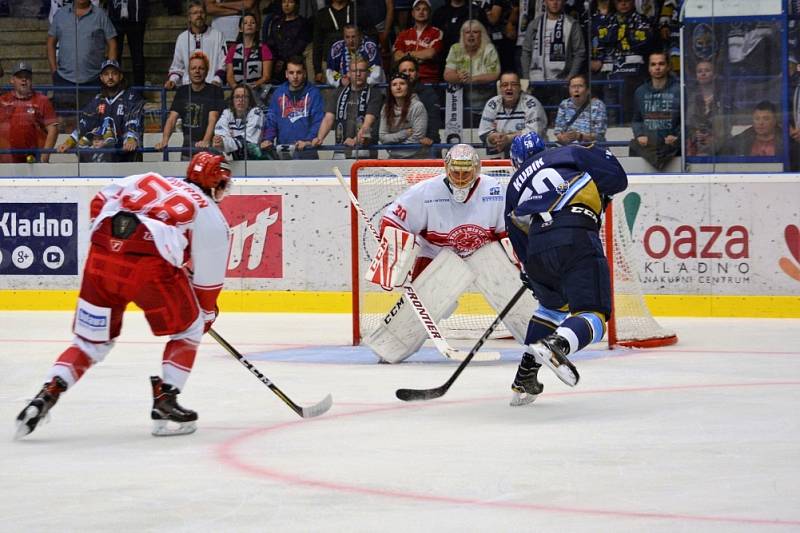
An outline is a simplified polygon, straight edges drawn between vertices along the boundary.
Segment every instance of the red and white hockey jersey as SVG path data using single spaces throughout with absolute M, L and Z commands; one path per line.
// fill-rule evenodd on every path
M 403 192 L 385 211 L 380 227 L 391 225 L 417 235 L 421 247 L 419 257 L 434 258 L 443 247 L 449 247 L 462 258 L 467 257 L 484 245 L 505 236 L 504 208 L 505 204 L 505 188 L 492 176 L 481 174 L 475 187 L 464 203 L 455 202 L 444 180 L 445 175 L 441 174 L 417 184 Z
M 96 230 L 104 220 L 121 211 L 135 213 L 149 233 L 159 254 L 172 265 L 180 267 L 190 259 L 194 273 L 192 281 L 202 307 L 213 309 L 213 302 L 222 287 L 226 271 L 229 248 L 229 227 L 218 205 L 196 185 L 179 178 L 164 177 L 156 173 L 129 176 L 117 181 L 101 190 L 92 201 L 91 212 L 93 219 L 92 232 Z

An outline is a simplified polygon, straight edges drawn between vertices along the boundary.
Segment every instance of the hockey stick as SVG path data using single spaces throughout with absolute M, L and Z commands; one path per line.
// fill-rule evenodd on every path
M 510 311 L 521 297 L 528 290 L 525 286 L 521 286 L 505 307 L 501 311 L 492 323 L 484 333 L 478 340 L 472 349 L 450 378 L 442 385 L 438 387 L 430 389 L 400 389 L 396 390 L 396 395 L 398 399 L 405 401 L 417 401 L 434 399 L 443 396 L 449 389 L 487 339 L 491 336 L 495 329 Z
M 422 324 L 424 330 L 440 354 L 449 359 L 464 361 L 468 354 L 451 346 L 444 337 L 422 301 L 417 294 L 410 282 L 404 284 L 403 288 L 407 300 L 410 304 L 415 314 Z M 332 167 L 333 172 L 342 187 L 347 191 L 352 205 L 359 213 L 376 241 L 380 243 L 380 236 L 356 197 L 346 183 L 342 174 L 338 167 Z M 500 352 L 484 352 L 477 359 L 483 361 L 494 361 L 500 359 Z
M 309 407 L 303 407 L 296 404 L 277 387 L 270 379 L 265 376 L 256 368 L 240 353 L 212 328 L 208 332 L 224 349 L 244 366 L 263 383 L 269 387 L 275 394 L 295 412 L 301 417 L 306 418 L 312 418 L 323 414 L 331 408 L 332 404 L 332 397 L 329 393 L 323 400 L 316 404 Z

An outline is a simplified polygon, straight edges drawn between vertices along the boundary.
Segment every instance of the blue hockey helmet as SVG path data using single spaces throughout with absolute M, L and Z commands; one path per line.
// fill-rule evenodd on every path
M 510 150 L 510 155 L 512 164 L 516 170 L 527 160 L 545 149 L 545 143 L 536 132 L 529 132 L 518 136 L 513 139 Z

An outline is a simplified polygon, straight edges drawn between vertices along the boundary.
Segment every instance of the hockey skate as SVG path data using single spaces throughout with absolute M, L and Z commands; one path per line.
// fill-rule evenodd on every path
M 531 353 L 524 353 L 515 377 L 514 381 L 511 387 L 513 394 L 510 404 L 512 406 L 520 406 L 532 403 L 543 390 L 543 384 L 538 381 L 537 376 L 538 370 L 542 367 Z
M 568 341 L 562 336 L 556 334 L 552 334 L 533 344 L 529 345 L 529 349 L 533 354 L 538 362 L 547 366 L 553 371 L 560 380 L 571 387 L 577 385 L 580 377 L 576 368 L 567 357 L 570 349 Z
M 47 419 L 49 410 L 55 405 L 61 393 L 67 390 L 67 385 L 61 377 L 56 376 L 49 382 L 45 384 L 33 400 L 21 411 L 16 420 L 17 429 L 14 438 L 19 439 L 33 432 L 40 422 Z
M 150 376 L 153 393 L 153 407 L 151 411 L 151 417 L 153 421 L 152 436 L 168 436 L 189 434 L 196 431 L 196 421 L 198 417 L 196 412 L 182 407 L 177 402 L 177 396 L 179 392 L 175 387 L 164 383 L 159 376 Z

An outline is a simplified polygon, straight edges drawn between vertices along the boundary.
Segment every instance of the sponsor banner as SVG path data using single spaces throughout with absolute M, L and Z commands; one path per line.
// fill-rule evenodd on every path
M 282 196 L 274 194 L 260 195 L 229 195 L 220 205 L 231 229 L 231 247 L 228 260 L 227 278 L 283 278 L 283 235 Z
M 0 203 L 0 275 L 76 275 L 78 271 L 78 226 L 77 203 Z
M 637 185 L 615 198 L 615 213 L 623 214 L 631 231 L 634 247 L 632 270 L 640 280 L 644 294 L 782 295 L 800 294 L 800 183 L 765 183 L 727 182 L 723 183 L 680 183 Z

